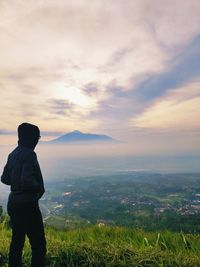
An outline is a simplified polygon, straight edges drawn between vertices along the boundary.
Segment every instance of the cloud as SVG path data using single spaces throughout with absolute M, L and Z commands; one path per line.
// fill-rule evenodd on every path
M 16 134 L 16 131 L 8 130 L 4 129 L 0 129 L 0 135 L 11 135 Z
M 198 82 L 196 83 L 192 83 L 185 86 L 169 92 L 165 95 L 158 99 L 149 107 L 141 114 L 137 116 L 131 120 L 131 124 L 136 127 L 143 128 L 158 129 L 179 130 L 186 130 L 191 132 L 195 130 L 200 130 L 200 123 L 199 119 L 200 107 L 200 83 Z
M 146 101 L 151 101 L 155 98 L 160 96 L 164 94 L 169 90 L 180 86 L 190 81 L 199 77 L 200 75 L 200 36 L 197 36 L 181 53 L 170 60 L 168 68 L 160 73 L 155 74 L 148 77 L 135 88 L 133 93 L 141 100 Z
M 198 80 L 199 75 L 199 45 L 200 5 L 198 0 L 184 1 L 180 0 L 158 1 L 129 0 L 125 1 L 119 0 L 94 0 L 88 6 L 88 0 L 61 0 L 56 2 L 52 0 L 24 1 L 2 0 L 0 6 L 0 40 L 0 83 L 1 103 L 0 108 L 2 129 L 14 129 L 22 121 L 29 121 L 41 125 L 44 131 L 51 131 L 53 126 L 57 133 L 75 129 L 96 131 L 117 129 L 118 133 L 131 132 L 129 123 L 129 119 L 143 114 L 144 110 L 151 107 L 156 99 L 166 95 L 169 90 L 174 90 L 194 80 Z
M 87 83 L 89 84 L 85 84 L 83 88 L 81 88 L 82 92 L 87 95 L 92 96 L 97 96 L 99 92 L 98 85 L 95 83 Z
M 199 21 L 200 19 L 198 15 L 200 8 L 199 1 L 197 0 L 188 1 L 176 0 L 169 0 L 162 3 L 158 0 L 157 0 L 152 3 L 152 1 L 148 1 L 142 2 L 142 9 L 145 15 L 144 21 L 145 20 L 152 34 L 157 41 L 159 46 L 161 46 L 166 52 L 175 54 L 180 48 L 185 46 L 185 44 L 190 42 L 199 32 Z
M 43 136 L 59 136 L 63 135 L 63 132 L 49 131 L 42 131 L 41 134 Z
M 69 115 L 75 112 L 75 105 L 71 102 L 67 100 L 59 99 L 49 99 L 48 103 L 49 105 L 49 107 L 48 107 L 51 113 L 59 115 L 64 116 Z
M 153 74 L 142 77 L 143 81 L 138 82 L 138 85 L 133 87 L 132 90 L 124 90 L 124 88 L 114 83 L 116 82 L 111 83 L 107 88 L 109 96 L 105 101 L 101 102 L 98 109 L 95 114 L 104 117 L 104 125 L 109 124 L 119 121 L 122 128 L 126 129 L 130 126 L 129 121 L 130 117 L 143 118 L 143 113 L 147 110 L 151 110 L 152 106 L 160 101 L 169 91 L 172 96 L 173 90 L 178 91 L 183 99 L 183 96 L 188 97 L 188 90 L 190 93 L 194 92 L 190 87 L 184 91 L 180 91 L 179 87 L 183 87 L 187 84 L 200 79 L 200 38 L 198 35 L 191 43 L 186 46 L 182 52 L 172 58 L 168 63 L 168 67 L 160 73 Z M 167 112 L 169 106 L 162 103 L 163 107 L 156 112 Z M 183 107 L 186 103 L 182 104 L 183 108 L 189 109 L 189 101 L 187 103 L 187 107 Z M 189 123 L 190 127 L 195 127 L 196 123 Z M 153 122 L 153 116 L 151 119 L 151 125 Z M 196 94 L 199 90 L 197 87 Z M 182 116 L 186 115 L 185 111 Z M 154 123 L 157 124 L 156 118 Z M 180 107 L 178 109 L 182 108 L 180 103 Z M 106 112 L 108 115 L 106 118 Z M 109 123 L 105 122 L 109 120 Z

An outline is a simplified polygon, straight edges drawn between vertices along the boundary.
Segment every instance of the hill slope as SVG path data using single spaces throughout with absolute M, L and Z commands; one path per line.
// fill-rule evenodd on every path
M 178 266 L 185 267 L 196 267 L 200 266 L 200 235 L 184 235 L 181 233 L 173 233 L 165 231 L 160 233 L 145 232 L 140 230 L 118 227 L 111 227 L 100 225 L 75 230 L 65 231 L 58 231 L 51 228 L 46 228 L 47 250 L 47 267 L 62 267 L 66 266 L 71 267 L 84 267 L 88 266 L 95 267 L 105 267 L 109 266 L 126 267 L 141 266 L 148 267 L 174 267 Z M 5 267 L 8 257 L 8 253 L 10 238 L 10 230 L 0 224 L 0 266 Z M 24 267 L 30 266 L 30 248 L 26 240 L 24 255 Z

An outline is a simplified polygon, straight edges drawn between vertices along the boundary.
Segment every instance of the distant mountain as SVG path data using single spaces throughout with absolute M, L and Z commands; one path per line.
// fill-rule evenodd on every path
M 46 142 L 49 143 L 53 144 L 70 143 L 90 143 L 107 142 L 116 142 L 116 140 L 109 136 L 105 135 L 95 134 L 87 133 L 83 133 L 77 130 L 70 132 L 53 140 Z

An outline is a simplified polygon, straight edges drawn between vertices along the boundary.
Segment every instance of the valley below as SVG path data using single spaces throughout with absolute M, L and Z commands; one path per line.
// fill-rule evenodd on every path
M 146 230 L 161 230 L 165 229 L 175 231 L 196 232 L 200 232 L 199 220 L 200 218 L 200 174 L 188 173 L 182 174 L 178 173 L 164 174 L 158 173 L 126 171 L 128 172 L 120 172 L 110 175 L 103 175 L 69 178 L 46 183 L 46 192 L 44 196 L 40 201 L 40 205 L 42 210 L 45 223 L 60 229 L 69 229 L 86 226 L 93 224 L 116 226 L 125 226 L 137 228 L 142 228 Z

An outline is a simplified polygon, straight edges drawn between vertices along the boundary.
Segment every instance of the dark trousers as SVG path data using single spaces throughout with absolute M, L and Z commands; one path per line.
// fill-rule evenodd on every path
M 12 238 L 10 246 L 9 257 L 9 267 L 22 267 L 22 252 L 24 245 L 26 235 L 28 236 L 32 251 L 32 255 L 31 266 L 34 267 L 44 267 L 45 265 L 46 243 L 43 224 L 42 217 L 38 204 L 38 202 L 26 203 L 10 203 L 8 201 L 8 214 L 10 215 L 12 231 Z

